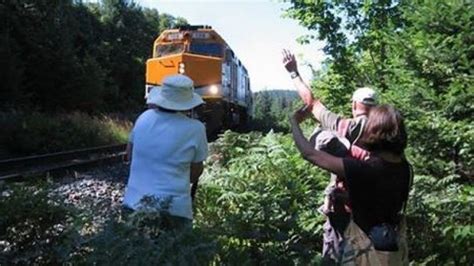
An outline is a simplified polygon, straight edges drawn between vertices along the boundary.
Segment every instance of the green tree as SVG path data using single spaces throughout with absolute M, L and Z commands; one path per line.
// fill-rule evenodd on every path
M 3 81 L 0 85 L 0 109 L 16 108 L 37 109 L 45 111 L 76 110 L 91 112 L 132 109 L 139 109 L 143 102 L 143 93 L 145 70 L 144 66 L 146 59 L 151 56 L 153 41 L 164 28 L 164 24 L 171 27 L 187 23 L 184 19 L 165 14 L 161 15 L 155 9 L 143 9 L 132 1 L 118 0 L 105 0 L 98 3 L 84 3 L 72 0 L 60 1 L 6 0 L 0 2 L 1 25 L 0 30 L 0 52 L 1 58 L 0 71 Z
M 274 90 L 265 90 L 254 93 L 254 107 L 253 126 L 255 130 L 268 131 L 271 129 L 278 131 L 289 132 L 288 116 L 293 110 L 298 97 L 296 91 Z
M 316 38 L 327 43 L 325 50 L 331 57 L 326 63 L 327 70 L 319 74 L 312 84 L 316 94 L 322 97 L 331 108 L 341 111 L 348 101 L 355 86 L 368 85 L 379 90 L 383 102 L 391 103 L 401 110 L 405 117 L 410 139 L 408 154 L 409 160 L 415 165 L 416 181 L 414 197 L 418 202 L 411 206 L 409 218 L 415 229 L 411 239 L 415 247 L 412 252 L 417 261 L 462 264 L 472 260 L 468 250 L 461 251 L 452 257 L 443 251 L 458 249 L 457 245 L 466 245 L 472 235 L 472 217 L 462 214 L 468 199 L 472 197 L 472 183 L 474 160 L 474 133 L 473 120 L 474 76 L 473 71 L 474 39 L 472 35 L 474 8 L 472 1 L 291 1 L 287 14 L 316 33 L 307 39 Z M 453 189 L 462 195 L 458 198 L 451 195 Z M 428 186 L 432 189 L 426 196 Z

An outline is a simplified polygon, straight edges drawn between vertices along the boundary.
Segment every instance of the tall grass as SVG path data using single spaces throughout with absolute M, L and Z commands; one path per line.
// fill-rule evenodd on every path
M 62 114 L 54 115 L 36 112 L 27 113 L 13 112 L 8 113 L 0 113 L 0 146 L 5 154 L 11 157 L 38 154 L 104 145 L 124 143 L 127 141 L 128 134 L 132 126 L 131 122 L 127 120 L 121 120 L 104 115 L 98 116 L 92 116 L 82 113 L 77 112 L 69 114 Z

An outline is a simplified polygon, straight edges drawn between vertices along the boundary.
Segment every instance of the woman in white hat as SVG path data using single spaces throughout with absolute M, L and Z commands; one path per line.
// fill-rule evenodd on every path
M 208 154 L 206 131 L 204 125 L 199 121 L 186 116 L 182 111 L 188 111 L 204 103 L 200 96 L 193 92 L 193 81 L 185 75 L 173 75 L 165 78 L 161 86 L 151 90 L 146 103 L 156 107 L 148 110 L 141 114 L 135 123 L 129 139 L 128 153 L 132 155 L 131 162 L 130 174 L 123 202 L 124 206 L 134 210 L 139 209 L 144 196 L 151 196 L 163 201 L 170 201 L 168 212 L 179 219 L 190 225 L 193 218 L 190 182 L 197 187 L 197 181 L 203 170 L 203 162 Z

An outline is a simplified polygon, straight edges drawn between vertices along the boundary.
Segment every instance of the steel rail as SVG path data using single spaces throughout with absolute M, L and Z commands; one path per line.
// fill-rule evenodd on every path
M 123 156 L 126 146 L 125 144 L 120 144 L 118 145 L 110 145 L 91 148 L 82 149 L 35 156 L 31 156 L 4 160 L 0 160 L 0 180 L 10 179 L 25 176 L 70 168 L 77 166 L 82 166 L 105 161 L 117 160 Z

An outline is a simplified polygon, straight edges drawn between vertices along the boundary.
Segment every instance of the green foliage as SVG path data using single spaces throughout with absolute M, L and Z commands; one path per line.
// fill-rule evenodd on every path
M 90 217 L 68 206 L 51 196 L 46 187 L 28 183 L 12 187 L 2 186 L 0 201 L 0 246 L 4 251 L 0 255 L 0 263 L 11 262 L 18 264 L 56 264 L 60 263 L 87 264 L 141 265 L 145 264 L 226 265 L 298 265 L 319 264 L 324 217 L 316 211 L 322 202 L 324 188 L 328 182 L 329 174 L 311 165 L 301 158 L 289 135 L 270 133 L 263 135 L 259 133 L 240 134 L 227 131 L 212 146 L 213 152 L 200 183 L 196 198 L 194 228 L 189 228 L 166 212 L 169 201 L 162 199 L 144 198 L 142 210 L 129 214 L 122 212 L 121 217 L 109 216 L 110 220 L 102 227 L 79 234 L 90 227 Z M 407 211 L 408 233 L 410 248 L 410 259 L 415 262 L 428 264 L 467 265 L 473 261 L 473 229 L 472 202 L 474 198 L 474 189 L 458 182 L 459 177 L 453 176 L 440 179 L 425 175 L 416 175 Z
M 44 185 L 34 186 L 24 184 L 16 186 L 1 186 L 2 195 L 0 197 L 0 235 L 0 263 L 6 265 L 14 264 L 17 265 L 35 264 L 44 265 L 59 264 L 67 260 L 69 254 L 73 252 L 79 241 L 79 236 L 77 227 L 81 221 L 77 213 L 72 209 L 62 205 L 60 200 L 48 195 L 48 191 Z
M 0 109 L 38 109 L 42 111 L 79 110 L 90 113 L 101 111 L 138 109 L 143 103 L 143 93 L 145 72 L 144 63 L 151 55 L 153 41 L 163 29 L 187 22 L 183 19 L 160 13 L 154 9 L 143 9 L 132 1 L 120 0 L 105 0 L 97 4 L 70 0 L 62 1 L 30 0 L 8 1 L 0 2 L 0 16 L 2 20 L 0 30 L 0 73 L 2 80 L 0 87 Z
M 3 129 L 0 135 L 0 145 L 5 148 L 7 153 L 18 156 L 55 152 L 81 148 L 86 148 L 103 145 L 126 143 L 128 138 L 128 134 L 131 128 L 131 123 L 126 120 L 125 121 L 105 116 L 95 116 L 95 117 L 80 113 L 74 113 L 66 115 L 58 115 L 54 116 L 41 113 L 0 113 L 0 125 Z
M 322 201 L 323 187 L 327 184 L 328 174 L 310 165 L 302 159 L 293 144 L 290 136 L 270 133 L 263 137 L 260 133 L 241 134 L 226 132 L 212 146 L 214 154 L 201 182 L 202 186 L 198 193 L 196 221 L 200 228 L 208 230 L 219 239 L 222 247 L 218 252 L 217 259 L 222 262 L 232 261 L 236 259 L 251 264 L 271 264 L 275 262 L 290 264 L 317 262 L 320 255 L 322 240 L 321 228 L 324 218 L 315 211 Z M 474 198 L 472 186 L 463 185 L 455 174 L 441 179 L 430 176 L 416 175 L 407 211 L 410 252 L 410 259 L 416 262 L 434 264 L 441 263 L 463 265 L 473 261 L 472 252 L 473 229 L 472 202 Z
M 331 56 L 313 84 L 316 93 L 332 110 L 348 114 L 350 95 L 356 86 L 371 86 L 379 91 L 383 102 L 392 103 L 405 114 L 410 140 L 407 155 L 417 174 L 407 210 L 411 260 L 417 263 L 440 265 L 448 264 L 467 265 L 473 262 L 473 191 L 474 143 L 473 34 L 473 1 L 387 1 L 290 1 L 288 15 L 316 33 L 301 41 L 322 40 L 326 42 L 325 52 Z M 148 262 L 204 264 L 306 264 L 318 262 L 322 243 L 321 230 L 323 217 L 316 213 L 328 175 L 305 162 L 295 149 L 290 137 L 272 132 L 264 136 L 258 133 L 242 134 L 227 132 L 212 146 L 214 151 L 197 195 L 195 229 L 176 234 L 166 224 L 167 217 L 160 212 L 138 214 L 126 222 L 112 220 L 101 232 L 78 242 L 75 222 L 82 217 L 49 197 L 43 189 L 35 194 L 28 186 L 14 189 L 0 198 L 0 244 L 16 243 L 0 254 L 0 262 L 51 264 L 65 263 L 144 264 Z M 123 0 L 105 0 L 100 4 L 78 4 L 74 1 L 43 1 L 22 0 L 0 2 L 2 25 L 0 29 L 0 94 L 3 108 L 34 105 L 38 108 L 50 111 L 61 109 L 90 111 L 127 108 L 141 102 L 144 60 L 149 56 L 153 39 L 162 29 L 186 22 Z M 76 114 L 63 119 L 50 120 L 34 112 L 30 118 L 3 116 L 1 143 L 10 144 L 24 152 L 48 146 L 52 149 L 81 145 L 105 144 L 125 137 L 121 126 L 110 131 L 104 125 L 112 122 Z M 288 130 L 287 118 L 294 96 L 262 92 L 255 96 L 255 121 L 263 129 Z M 11 136 L 19 137 L 17 142 L 12 141 Z
M 328 174 L 310 165 L 303 160 L 295 148 L 290 136 L 271 133 L 265 136 L 257 133 L 243 135 L 227 132 L 213 144 L 214 157 L 210 159 L 214 163 L 208 166 L 198 194 L 197 222 L 201 228 L 209 228 L 220 240 L 222 247 L 217 257 L 224 262 L 237 258 L 250 264 L 258 263 L 267 264 L 274 262 L 289 264 L 316 262 L 320 254 L 322 235 L 321 228 L 324 218 L 315 211 L 322 201 L 323 187 L 327 184 Z M 453 175 L 440 179 L 430 176 L 416 175 L 407 210 L 408 232 L 411 260 L 422 263 L 465 265 L 473 261 L 473 228 L 472 203 L 474 196 L 472 186 L 461 184 L 458 176 Z
M 254 108 L 252 124 L 252 129 L 264 132 L 267 132 L 272 129 L 278 132 L 289 132 L 288 114 L 295 109 L 296 104 L 298 97 L 296 91 L 274 90 L 263 90 L 265 91 L 260 91 L 253 94 L 254 104 Z
M 25 183 L 21 185 L 10 185 L 1 187 L 0 208 L 2 215 L 0 219 L 0 263 L 7 265 L 54 265 L 58 264 L 141 265 L 147 264 L 204 265 L 213 259 L 216 249 L 216 243 L 206 234 L 198 229 L 193 229 L 189 227 L 177 227 L 177 219 L 168 214 L 165 206 L 155 200 L 149 200 L 145 203 L 146 208 L 128 215 L 123 213 L 123 218 L 112 216 L 107 224 L 95 233 L 89 234 L 81 233 L 86 226 L 90 226 L 91 217 L 86 216 L 70 206 L 64 205 L 59 198 L 55 198 L 49 191 L 48 184 L 39 184 Z
M 410 258 L 421 262 L 428 263 L 443 264 L 466 265 L 474 262 L 474 221 L 472 205 L 474 198 L 474 190 L 472 186 L 464 186 L 456 182 L 456 178 L 448 177 L 438 180 L 430 176 L 416 176 L 414 186 L 408 208 L 408 225 L 410 253 Z
M 389 1 L 291 1 L 287 14 L 316 33 L 313 37 L 326 42 L 325 50 L 331 57 L 326 63 L 327 71 L 318 74 L 312 85 L 315 89 L 315 94 L 321 97 L 326 105 L 336 111 L 347 114 L 350 95 L 356 86 L 371 86 L 380 92 L 382 102 L 393 104 L 404 114 L 409 135 L 408 157 L 415 167 L 417 177 L 409 209 L 409 219 L 411 258 L 418 262 L 433 264 L 472 264 L 472 247 L 472 189 L 474 158 L 474 139 L 473 120 L 474 108 L 473 59 L 474 39 L 472 33 L 474 17 L 473 1 Z
M 417 172 L 442 177 L 455 174 L 466 180 L 472 177 L 474 137 L 472 127 L 474 87 L 473 83 L 474 77 L 472 72 L 473 52 L 472 23 L 474 15 L 472 3 L 468 1 L 437 1 L 417 2 L 377 1 L 353 2 L 323 1 L 309 2 L 293 1 L 287 13 L 309 28 L 317 31 L 319 39 L 327 41 L 327 46 L 348 51 L 341 56 L 328 52 L 333 58 L 327 62 L 328 70 L 320 74 L 313 84 L 316 94 L 322 98 L 327 105 L 336 111 L 347 114 L 347 104 L 355 87 L 365 85 L 371 86 L 379 90 L 383 101 L 393 104 L 405 114 L 410 135 L 411 149 L 409 153 L 415 164 Z M 333 38 L 325 33 L 330 28 L 345 36 L 341 38 Z
M 164 265 L 204 265 L 213 259 L 216 249 L 216 244 L 211 238 L 200 230 L 184 225 L 179 218 L 171 216 L 167 211 L 169 204 L 164 200 L 147 197 L 142 200 L 144 205 L 140 210 L 128 214 L 123 211 L 121 219 L 112 219 L 99 233 L 88 238 L 81 244 L 81 251 L 70 260 L 75 264 L 123 265 L 147 265 L 151 264 Z
M 199 227 L 213 232 L 220 241 L 222 248 L 218 254 L 218 260 L 222 263 L 231 262 L 238 258 L 244 264 L 304 264 L 318 258 L 321 247 L 321 229 L 324 218 L 316 212 L 323 196 L 316 191 L 322 191 L 329 177 L 300 158 L 289 136 L 272 133 L 263 136 L 259 133 L 239 134 L 228 131 L 213 145 L 214 155 L 212 159 L 213 164 L 206 168 L 206 174 L 202 179 L 202 188 L 198 191 L 196 221 Z

